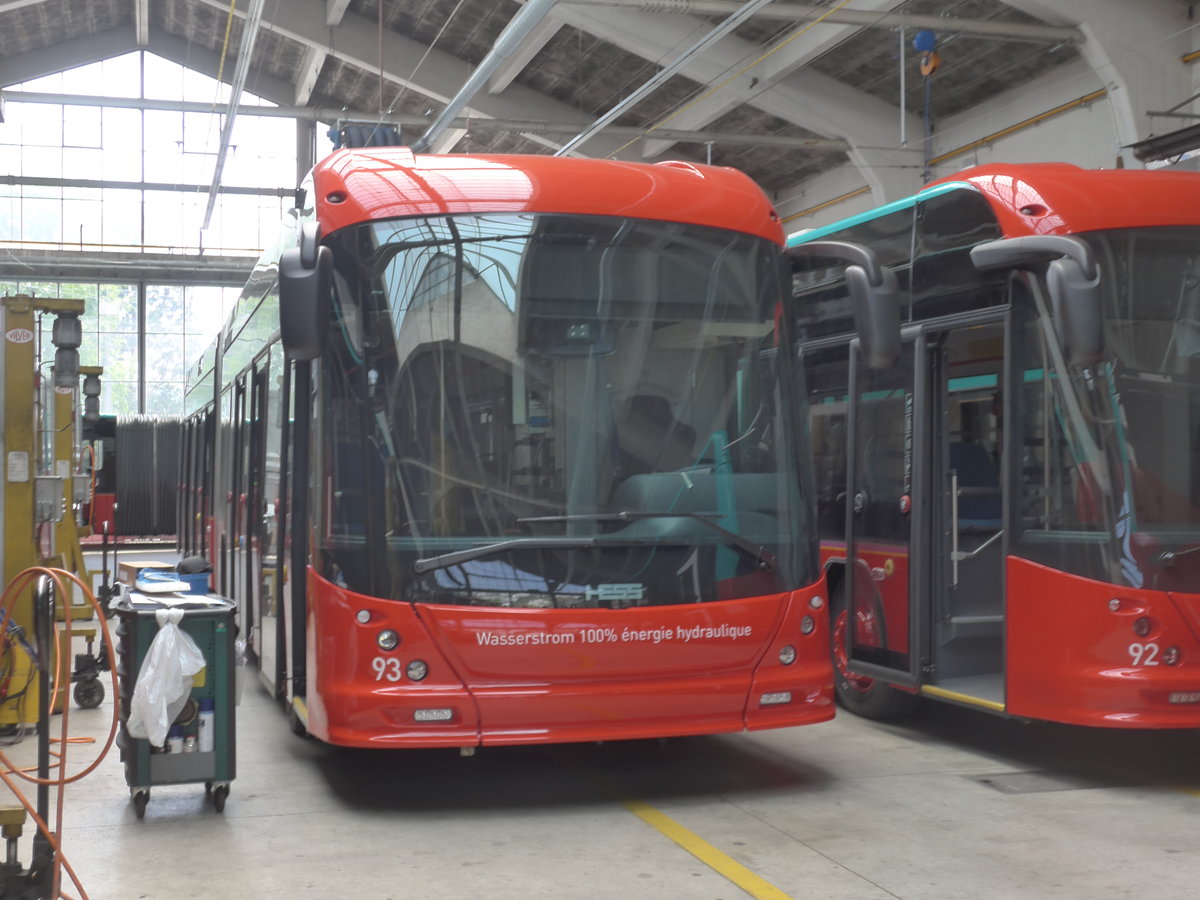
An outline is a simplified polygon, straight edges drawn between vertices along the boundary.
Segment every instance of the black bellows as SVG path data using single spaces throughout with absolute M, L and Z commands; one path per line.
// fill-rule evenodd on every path
M 178 418 L 140 415 L 117 417 L 115 443 L 116 469 L 116 495 L 115 532 L 123 536 L 163 536 L 175 534 L 182 420 Z

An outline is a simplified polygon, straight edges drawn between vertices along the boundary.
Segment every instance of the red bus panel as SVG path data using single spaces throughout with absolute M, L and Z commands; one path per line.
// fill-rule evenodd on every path
M 1200 720 L 1200 595 L 1136 589 L 1086 579 L 1011 556 L 1007 562 L 1008 603 L 1007 684 L 1007 712 L 1013 715 L 1053 720 L 1071 724 L 1116 727 L 1196 727 Z
M 401 603 L 371 598 L 339 588 L 309 571 L 308 731 L 324 741 L 351 746 L 457 746 L 607 740 L 713 733 L 804 724 L 827 720 L 834 715 L 823 582 L 804 591 L 695 605 L 624 610 L 532 610 Z M 380 651 L 375 638 L 384 628 L 398 632 L 401 642 L 393 652 Z M 404 674 L 413 659 L 425 662 L 429 674 L 419 682 Z M 417 710 L 442 710 L 440 721 L 417 721 Z M 781 664 L 779 655 L 788 644 L 798 652 L 792 665 Z

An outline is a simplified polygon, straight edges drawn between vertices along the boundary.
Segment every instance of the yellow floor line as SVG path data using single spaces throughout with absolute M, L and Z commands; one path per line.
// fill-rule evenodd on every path
M 793 900 L 790 896 L 731 858 L 665 814 L 646 803 L 635 800 L 622 800 L 623 804 L 629 811 L 757 900 Z

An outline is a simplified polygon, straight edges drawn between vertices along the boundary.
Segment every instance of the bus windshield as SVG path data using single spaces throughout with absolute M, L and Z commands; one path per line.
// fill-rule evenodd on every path
M 537 214 L 486 214 L 371 222 L 334 235 L 334 338 L 319 367 L 318 452 L 327 487 L 319 502 L 325 577 L 362 593 L 418 602 L 515 607 L 620 607 L 702 602 L 781 591 L 815 576 L 799 473 L 781 413 L 791 401 L 775 347 L 774 320 L 782 294 L 777 246 L 762 238 L 713 228 L 615 217 Z
M 1104 535 L 1110 542 L 1103 571 L 1080 572 L 1140 587 L 1163 586 L 1162 561 L 1195 546 L 1200 538 L 1200 228 L 1141 228 L 1079 235 L 1090 244 L 1101 266 L 1105 324 L 1105 358 L 1094 365 L 1068 369 L 1054 359 L 1053 342 L 1042 332 L 1051 319 L 1044 315 L 1027 320 L 1027 363 L 1024 369 L 1025 456 L 1021 476 L 1046 488 L 1027 492 L 1026 525 L 1037 522 L 1080 534 Z M 1173 586 L 1195 590 L 1197 579 L 1190 577 Z M 1064 377 L 1042 375 L 1056 370 L 1069 373 Z M 1200 570 L 1191 564 L 1175 573 Z

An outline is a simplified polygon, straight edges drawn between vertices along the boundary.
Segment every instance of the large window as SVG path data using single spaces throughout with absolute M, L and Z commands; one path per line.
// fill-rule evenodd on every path
M 103 365 L 102 413 L 183 415 L 185 376 L 213 340 L 237 298 L 241 287 L 184 284 L 133 280 L 118 284 L 78 274 L 79 282 L 33 281 L 20 253 L 124 254 L 123 259 L 147 259 L 140 254 L 247 256 L 247 264 L 273 241 L 297 180 L 295 119 L 251 115 L 255 106 L 271 105 L 251 93 L 243 93 L 220 180 L 229 190 L 218 194 L 208 229 L 203 226 L 231 87 L 142 50 L 6 88 L 5 117 L 0 126 L 0 169 L 13 183 L 0 185 L 0 296 L 19 293 L 84 299 L 82 365 Z M 22 92 L 142 100 L 148 108 L 162 101 L 187 101 L 208 104 L 213 112 L 20 101 Z M 43 319 L 43 361 L 54 359 L 49 339 L 52 316 Z
M 255 251 L 267 245 L 286 207 L 291 204 L 295 177 L 296 125 L 294 119 L 241 115 L 235 120 L 220 183 L 241 193 L 219 193 L 207 231 L 201 231 L 221 139 L 222 115 L 230 90 L 227 85 L 146 52 L 136 52 L 6 88 L 10 92 L 0 133 L 0 170 L 16 179 L 14 184 L 0 185 L 0 245 L 149 250 L 159 252 L 194 252 L 203 247 L 229 253 Z M 21 91 L 211 103 L 214 113 L 20 102 Z M 242 93 L 241 108 L 270 104 L 252 94 Z
M 184 415 L 184 376 L 217 334 L 237 299 L 241 288 L 203 285 L 145 285 L 144 313 L 139 311 L 138 284 L 0 281 L 0 296 L 17 294 L 82 299 L 86 308 L 81 318 L 83 337 L 79 358 L 82 366 L 103 366 L 101 405 L 102 414 L 130 415 L 142 412 L 160 415 Z M 42 359 L 47 366 L 53 361 L 53 347 L 50 341 L 53 317 L 45 315 L 41 321 Z M 145 330 L 145 360 L 141 355 L 138 334 Z M 145 397 L 139 397 L 139 382 L 145 378 Z

